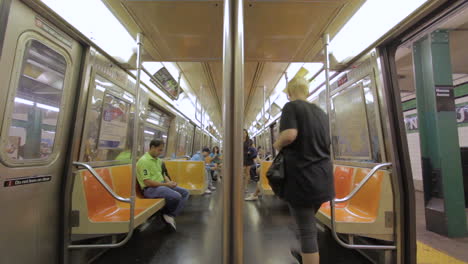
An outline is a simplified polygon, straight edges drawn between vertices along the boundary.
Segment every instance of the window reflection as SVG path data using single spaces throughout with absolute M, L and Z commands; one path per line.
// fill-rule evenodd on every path
M 134 99 L 133 95 L 98 74 L 96 74 L 95 87 L 91 100 L 91 105 L 86 118 L 87 126 L 86 130 L 84 154 L 84 160 L 89 162 L 102 161 L 121 161 L 130 162 L 133 137 L 133 123 Z
M 57 130 L 57 126 L 62 98 L 67 62 L 63 56 L 49 47 L 36 40 L 30 40 L 26 45 L 22 68 L 14 100 L 12 115 L 12 120 L 9 131 L 7 146 L 4 148 L 9 158 L 14 160 L 31 159 L 46 159 L 52 154 Z
M 165 147 L 167 151 L 167 142 L 169 126 L 171 120 L 170 116 L 161 111 L 155 107 L 150 104 L 147 108 L 147 112 L 148 116 L 147 116 L 145 125 L 143 130 L 144 146 L 144 150 L 145 152 L 149 150 L 149 144 L 151 140 L 157 139 L 165 141 Z

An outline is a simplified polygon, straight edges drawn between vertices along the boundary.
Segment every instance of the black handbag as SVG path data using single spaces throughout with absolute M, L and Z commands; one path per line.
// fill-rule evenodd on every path
M 284 189 L 286 177 L 285 175 L 284 156 L 282 152 L 279 152 L 277 156 L 274 159 L 266 175 L 269 183 L 273 191 L 278 197 L 283 198 L 284 196 Z

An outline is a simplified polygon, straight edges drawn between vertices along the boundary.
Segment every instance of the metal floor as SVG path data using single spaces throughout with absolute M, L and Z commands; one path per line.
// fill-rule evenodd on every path
M 167 228 L 158 215 L 144 231 L 137 232 L 127 244 L 121 248 L 109 250 L 93 263 L 99 264 L 122 263 L 166 264 L 192 264 L 221 263 L 222 241 L 222 196 L 221 185 L 212 195 L 192 196 L 182 214 L 177 217 L 177 232 L 173 232 Z M 244 264 L 293 264 L 297 263 L 289 252 L 290 248 L 298 245 L 292 230 L 293 224 L 286 205 L 282 201 L 270 195 L 254 202 L 246 202 L 244 209 L 245 214 L 244 221 Z M 346 264 L 352 264 L 357 263 L 361 264 L 370 263 L 363 257 L 356 252 L 342 248 L 334 242 L 328 233 L 320 232 L 319 237 L 320 241 L 321 263 Z

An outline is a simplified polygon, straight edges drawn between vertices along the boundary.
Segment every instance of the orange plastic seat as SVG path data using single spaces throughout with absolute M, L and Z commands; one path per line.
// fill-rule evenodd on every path
M 82 173 L 88 211 L 88 216 L 91 221 L 96 222 L 113 222 L 128 221 L 130 213 L 129 209 L 118 207 L 116 201 L 94 177 L 87 171 L 83 171 Z M 110 172 L 108 168 L 95 169 L 96 171 L 107 184 L 112 188 L 114 187 L 110 176 Z M 143 210 L 139 209 L 134 211 L 137 214 Z
M 351 191 L 354 168 L 342 166 L 336 166 L 334 172 L 334 182 L 335 192 L 336 198 L 343 198 L 347 196 L 350 192 Z M 348 202 L 343 202 L 345 203 L 339 203 L 335 204 L 336 209 L 337 208 L 343 208 L 347 206 Z M 325 209 L 326 208 L 330 208 L 330 204 L 331 203 L 327 202 L 323 204 L 322 204 L 321 208 Z
M 345 207 L 337 207 L 335 211 L 336 221 L 341 222 L 368 223 L 376 220 L 379 207 L 379 202 L 381 194 L 381 184 L 384 173 L 381 170 L 372 176 L 369 180 L 353 198 L 349 202 Z M 365 176 L 369 173 L 370 169 L 357 168 L 353 189 L 365 178 Z M 320 211 L 330 217 L 330 207 L 322 206 Z
M 132 174 L 131 165 L 125 165 L 121 166 L 117 166 L 111 167 L 112 180 L 114 184 L 114 191 L 122 197 L 130 197 L 131 193 L 131 178 Z M 137 181 L 136 186 L 136 191 L 135 208 L 140 209 L 145 209 L 149 208 L 164 200 L 162 199 L 148 199 L 143 197 L 140 187 Z M 118 201 L 117 202 L 117 206 L 124 208 L 130 208 L 130 204 Z
M 260 176 L 259 187 L 263 194 L 273 194 L 272 188 L 271 187 L 266 176 L 267 172 L 270 167 L 272 163 L 272 161 L 263 161 L 261 162 L 260 171 Z

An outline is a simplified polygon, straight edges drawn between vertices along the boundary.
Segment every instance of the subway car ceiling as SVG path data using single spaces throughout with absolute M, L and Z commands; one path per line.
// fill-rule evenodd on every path
M 365 1 L 361 0 L 343 1 L 246 1 L 245 6 L 245 47 L 244 92 L 245 125 L 247 129 L 261 110 L 264 96 L 269 97 L 292 62 L 323 62 L 322 47 L 322 35 L 327 32 L 332 38 Z M 222 45 L 223 1 L 135 1 L 103 0 L 118 18 L 130 31 L 132 35 L 142 31 L 146 39 L 145 48 L 147 52 L 143 61 L 169 61 L 174 62 L 186 78 L 192 93 L 198 97 L 219 128 L 221 124 L 222 112 Z
M 434 8 L 445 1 L 417 0 L 407 3 L 402 0 L 390 3 L 386 1 L 345 0 L 319 1 L 263 0 L 261 1 L 245 1 L 244 7 L 245 43 L 244 85 L 244 128 L 253 128 L 264 116 L 263 111 L 270 112 L 270 106 L 278 97 L 280 109 L 286 101 L 280 95 L 287 81 L 293 78 L 303 67 L 309 70 L 308 78 L 315 77 L 314 71 L 319 71 L 324 60 L 323 51 L 323 36 L 327 33 L 332 41 L 331 69 L 338 72 L 349 66 L 342 57 L 343 45 L 334 47 L 334 37 L 345 39 L 344 44 L 350 39 L 367 38 L 361 50 L 374 46 L 382 35 L 389 33 L 396 24 L 401 30 L 403 22 Z M 145 1 L 123 0 L 101 0 L 121 27 L 135 40 L 138 33 L 142 33 L 144 37 L 143 65 L 145 72 L 142 77 L 143 83 L 150 83 L 154 74 L 164 66 L 175 81 L 180 77 L 182 93 L 177 100 L 157 91 L 162 98 L 196 124 L 201 127 L 201 120 L 204 119 L 204 129 L 211 126 L 213 134 L 219 138 L 222 133 L 222 45 L 223 1 L 169 1 L 165 0 Z M 362 30 L 362 24 L 356 16 L 383 15 L 381 10 L 398 11 L 394 21 L 382 26 L 379 33 L 361 33 L 357 35 L 337 34 L 352 31 L 349 24 L 353 24 Z M 74 8 L 72 3 L 67 7 L 59 1 L 43 0 L 43 2 L 74 26 L 61 11 Z M 136 57 L 134 46 L 133 55 L 124 59 L 108 54 L 119 61 L 120 65 L 130 71 L 135 73 Z M 99 1 L 83 0 L 82 5 L 95 5 Z M 100 19 L 100 14 L 96 14 L 92 19 Z M 356 58 L 359 52 L 348 56 Z M 206 113 L 205 118 L 200 117 L 202 113 Z M 377 23 L 374 27 L 381 27 Z M 25 2 L 36 2 L 31 0 Z

